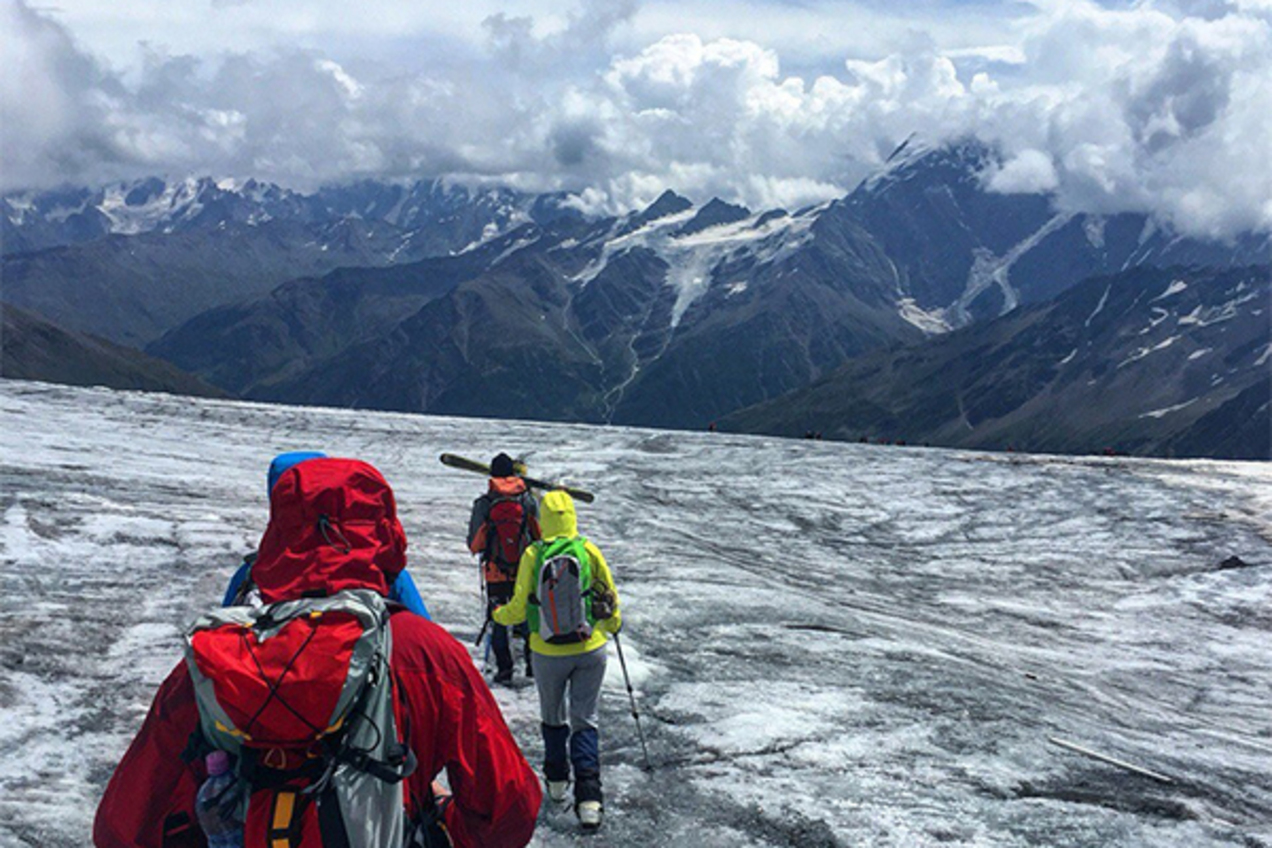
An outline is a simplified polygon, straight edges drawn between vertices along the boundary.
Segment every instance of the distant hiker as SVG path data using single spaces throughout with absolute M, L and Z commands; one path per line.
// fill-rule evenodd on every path
M 98 848 L 195 848 L 205 843 L 200 827 L 214 827 L 216 840 L 233 840 L 226 822 L 242 822 L 247 848 L 393 848 L 452 845 L 456 848 L 520 848 L 531 840 L 543 792 L 465 648 L 434 622 L 385 605 L 389 585 L 405 565 L 406 542 L 391 489 L 376 469 L 355 459 L 314 458 L 285 471 L 272 491 L 272 513 L 252 572 L 265 606 L 218 608 L 197 620 L 186 635 L 186 659 L 164 680 L 141 729 L 110 780 L 96 814 L 92 840 Z M 195 808 L 200 787 L 216 783 L 218 791 L 238 793 L 238 800 L 216 815 Z M 433 781 L 444 769 L 453 796 Z M 238 780 L 223 781 L 228 767 Z
M 708 424 L 708 431 L 713 433 L 717 431 L 717 423 L 713 421 Z
M 496 658 L 495 683 L 510 684 L 513 674 L 513 661 L 508 628 L 492 622 L 490 616 L 494 609 L 512 598 L 522 554 L 532 542 L 540 538 L 537 503 L 519 474 L 513 459 L 503 452 L 491 460 L 488 491 L 473 502 L 467 538 L 470 551 L 481 556 L 486 600 L 486 627 L 490 627 L 490 646 Z M 526 674 L 533 675 L 528 642 L 525 648 Z
M 538 688 L 545 753 L 544 774 L 551 799 L 564 802 L 573 766 L 575 811 L 585 829 L 600 827 L 603 801 L 600 773 L 598 721 L 600 689 L 605 675 L 607 638 L 621 629 L 619 599 L 610 569 L 597 546 L 579 536 L 573 499 L 564 491 L 549 491 L 541 502 L 542 541 L 535 542 L 523 555 L 512 601 L 493 612 L 496 622 L 509 625 L 528 620 L 535 680 Z
M 231 579 L 224 596 L 222 606 L 236 606 L 258 602 L 259 594 L 251 578 L 252 566 L 257 557 L 257 551 L 248 554 Z M 395 578 L 391 587 L 389 598 L 426 619 L 432 619 L 409 571 L 404 568 Z M 271 462 L 267 474 L 267 498 L 271 495 L 276 483 L 283 473 L 292 467 L 311 459 L 326 458 L 326 454 L 314 451 L 295 451 L 277 455 Z

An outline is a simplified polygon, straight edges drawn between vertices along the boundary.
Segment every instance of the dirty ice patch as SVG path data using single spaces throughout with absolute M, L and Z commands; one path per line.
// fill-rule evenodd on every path
M 15 502 L 5 510 L 3 522 L 0 526 L 0 556 L 19 564 L 38 562 L 40 549 L 39 538 L 30 528 L 27 511 L 20 502 Z
M 1209 493 L 1215 502 L 1222 500 L 1234 501 L 1238 506 L 1235 517 L 1255 527 L 1263 538 L 1272 541 L 1272 463 L 1252 461 L 1248 462 L 1200 460 L 1159 461 L 1147 462 L 1138 470 L 1140 474 L 1149 475 L 1175 486 L 1190 488 Z
M 824 728 L 841 725 L 843 716 L 860 706 L 844 693 L 806 684 L 787 683 L 770 679 L 762 681 L 719 681 L 676 686 L 659 701 L 659 710 L 699 715 L 701 719 L 683 729 L 701 746 L 720 753 L 739 754 L 764 751 L 788 744 L 817 740 L 824 735 Z
M 410 543 L 410 567 L 431 610 L 470 650 L 484 616 L 477 568 L 464 546 L 469 508 L 486 480 L 438 465 L 441 450 L 482 458 L 500 450 L 529 451 L 536 477 L 572 476 L 598 498 L 579 507 L 580 528 L 605 551 L 623 596 L 625 651 L 654 771 L 646 772 L 614 648 L 601 711 L 607 822 L 597 844 L 709 848 L 764 846 L 1046 845 L 1061 848 L 1272 844 L 1272 747 L 1263 740 L 1271 675 L 1265 610 L 1272 593 L 1272 465 L 1001 455 L 738 436 L 227 403 L 0 381 L 0 517 L 49 569 L 0 563 L 0 699 L 32 689 L 55 717 L 22 701 L 0 732 L 0 845 L 79 848 L 90 843 L 93 805 L 151 701 L 160 674 L 180 659 L 178 629 L 215 600 L 236 560 L 226 554 L 264 526 L 263 464 L 273 448 L 315 447 L 372 461 L 392 482 Z M 1051 748 L 1044 735 L 1053 730 L 1117 754 L 1160 753 L 1152 765 L 1193 780 L 1151 797 L 1117 771 Z M 530 763 L 542 757 L 537 693 L 532 686 L 494 691 Z M 532 848 L 580 846 L 569 810 L 541 818 Z M 103 516 L 122 516 L 131 557 L 121 557 Z M 51 757 L 62 774 L 3 776 Z M 1234 552 L 1255 567 L 1214 573 L 1213 565 Z
M 622 660 L 626 662 L 627 673 L 633 688 L 639 696 L 641 687 L 648 682 L 658 673 L 659 665 L 647 659 L 639 647 L 628 639 L 620 637 L 622 648 L 622 657 L 620 661 L 618 644 L 606 648 L 609 652 L 604 681 L 605 688 L 625 691 L 626 687 L 623 671 Z

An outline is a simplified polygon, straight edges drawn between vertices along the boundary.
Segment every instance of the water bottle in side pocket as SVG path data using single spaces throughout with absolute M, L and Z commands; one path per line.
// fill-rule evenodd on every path
M 198 820 L 207 838 L 208 848 L 244 848 L 244 823 L 239 817 L 240 787 L 236 776 L 231 769 L 229 753 L 223 751 L 212 751 L 205 759 L 208 776 L 196 795 L 196 812 Z

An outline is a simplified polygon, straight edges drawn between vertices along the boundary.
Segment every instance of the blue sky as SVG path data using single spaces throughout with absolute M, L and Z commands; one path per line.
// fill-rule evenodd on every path
M 610 0 L 571 3 L 491 0 L 421 4 L 382 0 L 282 0 L 58 0 L 56 7 L 0 0 L 0 27 L 12 71 L 0 78 L 5 163 L 0 189 L 99 181 L 147 174 L 258 177 L 301 188 L 365 177 L 408 179 L 433 176 L 584 194 L 599 211 L 640 206 L 668 187 L 700 198 L 716 195 L 754 207 L 793 206 L 840 196 L 912 132 L 936 144 L 974 134 L 1002 150 L 1002 166 L 982 176 L 998 191 L 1052 191 L 1060 208 L 1095 212 L 1148 211 L 1189 232 L 1220 234 L 1272 226 L 1272 116 L 1272 0 L 1142 0 L 1105 4 L 1082 0 L 887 3 L 880 0 L 841 2 Z

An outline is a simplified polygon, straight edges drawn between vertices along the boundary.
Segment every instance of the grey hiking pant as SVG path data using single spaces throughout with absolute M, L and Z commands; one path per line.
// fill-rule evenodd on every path
M 602 801 L 599 752 L 599 698 L 605 671 L 607 653 L 604 646 L 584 654 L 565 656 L 548 656 L 534 652 L 532 659 L 539 696 L 544 744 L 544 775 L 549 781 L 567 780 L 573 767 L 576 802 L 588 800 Z
M 574 732 L 598 728 L 599 714 L 599 698 L 606 667 L 607 651 L 604 645 L 585 654 L 562 656 L 550 656 L 538 653 L 533 653 L 532 660 L 539 697 L 542 723 L 551 726 L 569 725 Z

